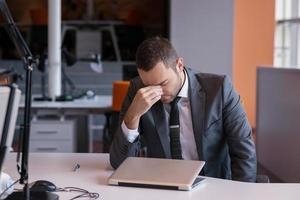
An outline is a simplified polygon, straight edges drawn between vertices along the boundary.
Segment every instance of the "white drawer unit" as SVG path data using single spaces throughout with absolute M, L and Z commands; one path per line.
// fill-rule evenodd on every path
M 60 141 L 54 141 L 56 140 L 50 141 L 32 140 L 30 144 L 30 151 L 33 152 L 59 152 L 72 153 L 74 149 L 74 145 L 69 141 L 64 141 L 66 140 Z
M 30 140 L 30 151 L 33 152 L 75 152 L 75 146 L 74 121 L 70 120 L 62 120 L 64 121 L 56 120 L 35 120 L 37 121 L 32 121 L 31 125 Z

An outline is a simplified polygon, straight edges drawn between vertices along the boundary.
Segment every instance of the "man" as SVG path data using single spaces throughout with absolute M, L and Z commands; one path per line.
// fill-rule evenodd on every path
M 213 177 L 253 182 L 256 180 L 256 157 L 255 146 L 253 142 L 251 129 L 239 97 L 227 76 L 199 73 L 185 67 L 183 59 L 179 57 L 169 41 L 163 38 L 156 37 L 145 40 L 139 47 L 136 54 L 136 61 L 139 77 L 132 80 L 120 113 L 120 125 L 115 135 L 110 151 L 110 163 L 116 169 L 128 156 L 138 156 L 141 148 L 145 147 L 147 157 L 198 160 L 205 160 L 206 164 L 202 171 L 202 175 Z

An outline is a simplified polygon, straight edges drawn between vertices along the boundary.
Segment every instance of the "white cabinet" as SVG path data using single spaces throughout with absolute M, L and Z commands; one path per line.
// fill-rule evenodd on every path
M 31 122 L 30 143 L 30 151 L 33 152 L 75 152 L 75 138 L 74 121 L 70 120 L 62 120 L 64 121 L 58 120 L 35 120 Z

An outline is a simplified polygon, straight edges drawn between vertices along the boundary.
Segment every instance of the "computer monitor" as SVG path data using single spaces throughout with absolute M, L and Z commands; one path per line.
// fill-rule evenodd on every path
M 5 156 L 11 147 L 16 123 L 17 116 L 21 93 L 19 89 L 17 89 L 17 86 L 13 84 L 12 86 L 0 86 L 0 100 L 1 104 L 0 105 L 0 171 L 1 173 L 3 162 L 4 162 Z
M 268 68 L 258 68 L 257 75 L 257 108 L 256 119 L 257 133 L 256 140 L 258 164 L 261 166 L 258 173 L 267 174 L 270 178 L 271 182 L 300 182 L 300 175 L 299 171 L 300 167 L 300 88 L 300 69 Z

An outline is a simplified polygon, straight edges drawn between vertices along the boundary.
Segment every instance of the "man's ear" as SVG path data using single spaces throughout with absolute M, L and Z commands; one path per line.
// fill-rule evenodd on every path
M 180 72 L 184 70 L 184 61 L 182 57 L 179 57 L 176 61 L 177 67 L 176 67 L 178 72 Z

